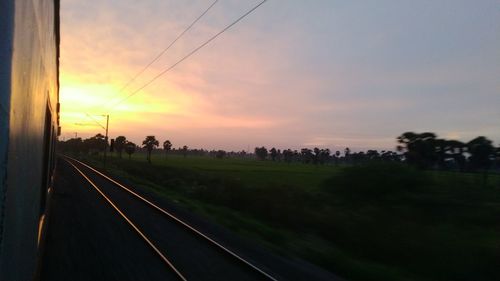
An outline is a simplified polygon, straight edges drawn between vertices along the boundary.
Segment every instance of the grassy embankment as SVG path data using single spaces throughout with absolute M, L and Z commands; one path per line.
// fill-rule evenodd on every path
M 484 186 L 482 175 L 445 172 L 420 172 L 403 166 L 379 165 L 351 167 L 317 166 L 312 165 L 276 163 L 269 161 L 170 156 L 166 159 L 161 155 L 154 156 L 152 165 L 147 165 L 144 155 L 137 154 L 131 159 L 110 158 L 108 168 L 110 172 L 127 178 L 227 227 L 245 237 L 253 239 L 282 254 L 302 257 L 350 280 L 500 280 L 499 262 L 500 258 L 500 180 L 498 175 L 491 175 Z

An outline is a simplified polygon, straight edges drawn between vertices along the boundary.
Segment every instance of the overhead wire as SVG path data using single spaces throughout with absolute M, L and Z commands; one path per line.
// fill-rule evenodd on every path
M 253 12 L 268 0 L 264 0 L 249 10 L 241 16 L 228 25 L 223 29 L 211 37 L 206 41 L 194 49 L 186 55 L 176 62 L 169 67 L 164 70 L 150 80 L 122 99 L 110 106 L 110 110 L 122 103 L 131 97 L 138 93 L 143 89 L 148 86 L 160 77 L 171 70 L 184 61 L 214 40 L 219 36 L 239 22 L 244 18 Z
M 88 113 L 87 112 L 84 114 L 90 118 L 99 126 L 105 130 L 106 128 L 93 117 Z
M 208 13 L 208 11 L 220 0 L 216 0 L 207 8 L 188 26 L 165 48 L 143 68 L 138 72 L 120 89 L 116 95 L 120 94 L 122 92 L 140 76 L 146 70 L 161 57 L 182 37 L 203 17 Z M 107 108 L 104 105 L 106 105 L 106 103 L 101 107 Z M 113 101 L 112 97 L 109 101 Z

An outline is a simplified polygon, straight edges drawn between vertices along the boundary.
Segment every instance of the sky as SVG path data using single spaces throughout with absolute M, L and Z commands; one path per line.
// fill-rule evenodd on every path
M 309 1 L 289 0 L 268 0 L 254 12 L 193 55 L 138 92 L 141 87 L 261 1 L 249 0 L 219 0 L 208 13 L 157 61 L 124 89 L 125 85 L 164 49 L 214 1 L 114 0 L 91 1 L 61 0 L 61 30 L 60 87 L 62 138 L 66 139 L 76 136 L 86 138 L 99 133 L 104 134 L 105 114 L 110 116 L 109 131 L 110 139 L 122 134 L 132 141 L 140 144 L 146 135 L 155 135 L 160 142 L 168 139 L 177 147 L 236 150 L 252 150 L 257 146 L 284 148 L 316 147 L 336 150 L 395 149 L 396 137 L 407 131 L 423 132 L 430 131 L 443 138 L 468 141 L 480 134 L 500 145 L 500 2 L 496 0 L 418 0 L 376 0 L 354 1 L 320 0 Z M 129 99 L 122 99 L 135 92 Z

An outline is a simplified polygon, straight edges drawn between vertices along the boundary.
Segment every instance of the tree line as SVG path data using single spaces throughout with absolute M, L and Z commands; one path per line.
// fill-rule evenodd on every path
M 185 145 L 175 150 L 170 140 L 165 140 L 162 144 L 162 148 L 166 156 L 170 154 L 187 157 L 188 155 L 209 156 L 216 158 L 252 158 L 264 161 L 273 161 L 290 163 L 294 162 L 319 165 L 332 164 L 357 164 L 376 161 L 381 162 L 404 162 L 422 169 L 431 169 L 469 171 L 483 171 L 500 168 L 500 147 L 494 147 L 492 141 L 483 136 L 479 136 L 468 142 L 438 138 L 436 134 L 429 132 L 420 133 L 406 132 L 396 138 L 398 144 L 396 151 L 384 150 L 372 150 L 353 152 L 347 147 L 341 151 L 337 150 L 333 152 L 327 148 L 303 148 L 299 150 L 273 148 L 268 149 L 264 146 L 256 147 L 252 153 L 243 150 L 237 151 L 190 149 Z M 145 151 L 147 160 L 151 163 L 151 155 L 153 151 L 160 147 L 160 142 L 154 135 L 146 136 L 140 147 L 123 136 L 119 136 L 108 143 L 101 133 L 87 139 L 75 138 L 59 142 L 59 150 L 65 152 L 73 152 L 89 154 L 98 153 L 108 149 L 112 152 L 116 152 L 121 159 L 124 151 L 129 157 L 137 151 Z
M 398 143 L 397 150 L 402 153 L 404 160 L 408 163 L 423 169 L 437 169 L 446 170 L 453 169 L 461 171 L 470 171 L 487 170 L 500 167 L 500 147 L 494 147 L 493 142 L 484 136 L 479 136 L 465 143 L 460 141 L 438 138 L 437 135 L 431 132 L 418 133 L 410 132 L 406 132 L 397 138 Z

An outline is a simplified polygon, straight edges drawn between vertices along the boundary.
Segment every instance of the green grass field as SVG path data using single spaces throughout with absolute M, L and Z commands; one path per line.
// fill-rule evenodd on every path
M 324 180 L 330 176 L 335 171 L 335 167 L 329 166 L 304 165 L 299 163 L 290 163 L 266 161 L 256 161 L 252 159 L 233 159 L 229 158 L 223 159 L 215 159 L 211 157 L 186 157 L 174 155 L 166 157 L 164 155 L 158 154 L 152 156 L 152 162 L 156 165 L 168 167 L 184 168 L 194 170 L 203 175 L 221 177 L 241 181 L 248 185 L 256 186 L 261 185 L 280 185 L 285 184 L 296 185 L 302 188 L 308 189 L 317 187 Z M 133 156 L 134 161 L 142 161 L 146 162 L 144 154 L 138 154 Z
M 237 159 L 217 159 L 206 157 L 154 155 L 150 166 L 144 154 L 135 154 L 132 159 L 111 157 L 108 162 L 108 171 L 127 178 L 231 229 L 240 235 L 255 240 L 280 254 L 299 257 L 319 265 L 350 280 L 500 280 L 499 262 L 500 256 L 500 181 L 499 175 L 490 175 L 485 182 L 482 175 L 445 172 L 422 172 L 400 165 L 378 165 L 346 167 L 306 165 L 298 163 L 287 164 L 278 162 Z M 88 160 L 100 165 L 95 158 Z

